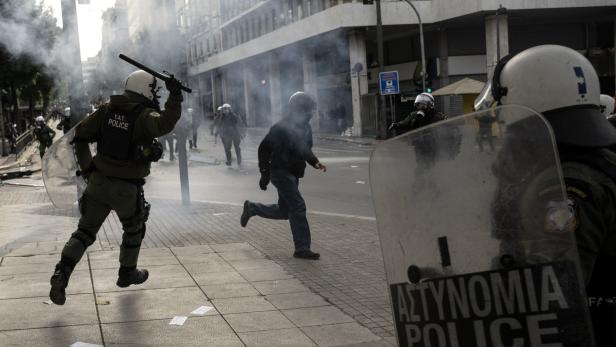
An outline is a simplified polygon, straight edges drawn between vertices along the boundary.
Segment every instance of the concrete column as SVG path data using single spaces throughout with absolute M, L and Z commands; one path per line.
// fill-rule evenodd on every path
M 441 28 L 439 31 L 439 47 L 440 69 L 440 87 L 442 88 L 450 83 L 448 68 L 448 49 L 447 32 L 445 28 Z M 450 112 L 451 96 L 446 96 L 442 98 L 443 104 L 443 108 L 444 112 L 450 116 Z
M 353 118 L 353 136 L 362 136 L 361 98 L 361 96 L 368 93 L 367 65 L 366 60 L 366 45 L 364 32 L 360 31 L 351 31 L 348 36 L 349 42 L 350 72 L 351 70 L 351 83 Z
M 217 107 L 219 106 L 216 98 L 217 90 L 215 75 L 215 71 L 213 70 L 209 72 L 210 83 L 211 95 L 212 108 L 212 112 L 216 111 Z
M 254 87 L 254 77 L 249 62 L 245 62 L 243 68 L 244 93 L 246 122 L 248 127 L 256 127 L 256 120 L 255 109 L 253 105 L 254 99 L 252 93 Z
M 319 129 L 320 125 L 319 113 L 318 90 L 318 86 L 317 65 L 313 49 L 309 47 L 303 51 L 303 69 L 304 91 L 314 97 L 317 104 L 317 107 L 315 115 L 311 121 L 311 126 L 315 129 Z
M 274 123 L 281 119 L 282 119 L 282 102 L 280 80 L 280 74 L 278 58 L 275 54 L 271 54 L 269 64 L 269 79 L 270 93 L 271 115 L 271 122 Z
M 491 79 L 495 68 L 498 62 L 497 53 L 497 32 L 499 32 L 500 39 L 500 56 L 501 58 L 509 54 L 508 25 L 508 15 L 498 15 L 499 30 L 497 30 L 497 20 L 495 15 L 486 16 L 485 23 L 486 47 L 486 56 L 487 64 L 488 80 Z
M 225 70 L 224 70 L 222 71 L 221 72 L 220 79 L 221 83 L 220 88 L 221 86 L 221 91 L 222 103 L 228 103 L 230 102 L 228 92 L 228 85 L 227 81 L 229 72 Z

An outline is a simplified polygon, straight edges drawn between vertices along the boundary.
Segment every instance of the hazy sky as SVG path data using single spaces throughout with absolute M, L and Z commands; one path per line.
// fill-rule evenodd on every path
M 108 8 L 114 6 L 115 0 L 91 0 L 89 5 L 77 5 L 78 22 L 80 41 L 81 58 L 85 61 L 89 57 L 95 56 L 100 51 L 102 36 L 101 32 L 102 24 L 102 13 Z M 58 25 L 62 26 L 61 0 L 42 0 L 43 5 L 52 9 L 53 13 L 58 20 Z

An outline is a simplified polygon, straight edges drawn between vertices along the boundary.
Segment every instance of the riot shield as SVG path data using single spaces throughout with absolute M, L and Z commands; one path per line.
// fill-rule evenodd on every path
M 567 200 L 556 149 L 551 129 L 543 117 L 528 108 L 506 106 L 453 118 L 397 137 L 383 143 L 375 149 L 370 162 L 370 177 L 380 239 L 391 298 L 399 346 L 594 346 L 573 232 L 576 221 L 574 210 Z M 480 141 L 492 141 L 490 146 L 481 146 Z
M 46 152 L 42 160 L 42 175 L 46 190 L 51 201 L 57 208 L 68 209 L 72 207 L 85 189 L 86 183 L 82 177 L 75 176 L 79 166 L 74 151 L 74 147 L 71 143 L 74 137 L 75 131 L 74 127 L 51 146 Z

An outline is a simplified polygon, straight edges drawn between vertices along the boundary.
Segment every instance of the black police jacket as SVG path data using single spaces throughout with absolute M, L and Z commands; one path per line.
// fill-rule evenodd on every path
M 299 178 L 303 178 L 306 166 L 306 162 L 312 166 L 316 165 L 319 161 L 312 151 L 313 142 L 311 125 L 307 122 L 290 117 L 286 117 L 274 125 L 261 143 L 258 150 L 259 168 L 262 173 L 272 170 L 283 170 L 288 172 Z
M 442 113 L 434 111 L 433 109 L 422 114 L 418 111 L 413 112 L 403 120 L 398 123 L 399 127 L 407 128 L 413 130 L 430 124 L 447 119 L 447 116 Z

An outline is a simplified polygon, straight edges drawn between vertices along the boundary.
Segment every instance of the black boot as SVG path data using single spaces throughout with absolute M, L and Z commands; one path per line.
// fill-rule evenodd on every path
M 124 288 L 129 286 L 132 284 L 136 284 L 136 285 L 144 283 L 148 278 L 149 274 L 146 269 L 140 270 L 135 267 L 120 267 L 118 274 L 119 276 L 117 282 L 116 281 L 117 286 Z
M 242 227 L 246 227 L 247 224 L 249 220 L 253 215 L 251 211 L 250 210 L 250 201 L 246 200 L 244 203 L 243 207 L 243 211 L 241 216 L 240 221 Z
M 49 296 L 51 300 L 54 304 L 61 305 L 65 304 L 66 298 L 65 289 L 67 285 L 75 265 L 63 259 L 56 265 L 55 270 L 50 280 L 51 288 Z
M 313 260 L 317 260 L 320 258 L 320 254 L 312 251 L 310 250 L 304 250 L 302 251 L 295 251 L 293 256 L 296 258 L 306 259 Z

